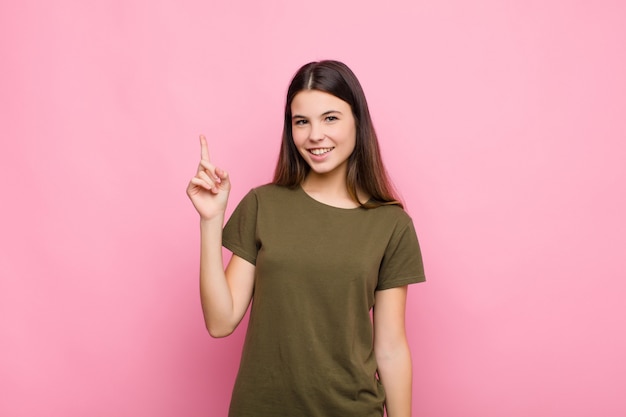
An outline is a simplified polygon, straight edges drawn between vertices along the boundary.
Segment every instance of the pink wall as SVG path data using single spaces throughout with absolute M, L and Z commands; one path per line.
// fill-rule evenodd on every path
M 408 329 L 415 363 L 414 415 L 419 417 L 626 416 L 626 307 L 626 221 L 626 3 L 619 1 L 479 1 L 313 2 L 114 1 L 0 2 L 0 190 L 0 415 L 13 417 L 144 416 L 225 416 L 244 330 L 227 339 L 213 340 L 204 332 L 197 292 L 198 218 L 183 192 L 198 159 L 197 135 L 203 131 L 210 140 L 212 156 L 230 171 L 234 185 L 232 208 L 248 188 L 269 181 L 278 147 L 284 91 L 293 72 L 309 59 L 334 58 L 347 62 L 360 77 L 370 101 L 387 164 L 413 215 L 423 247 L 429 282 L 411 288 Z

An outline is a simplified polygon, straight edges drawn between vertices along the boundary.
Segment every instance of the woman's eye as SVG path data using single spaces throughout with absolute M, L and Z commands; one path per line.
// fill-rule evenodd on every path
M 339 119 L 335 116 L 327 116 L 326 119 L 326 121 L 330 121 L 329 122 L 338 120 Z
M 307 122 L 306 120 L 300 119 L 295 121 L 295 125 L 296 125 L 300 126 L 306 124 Z

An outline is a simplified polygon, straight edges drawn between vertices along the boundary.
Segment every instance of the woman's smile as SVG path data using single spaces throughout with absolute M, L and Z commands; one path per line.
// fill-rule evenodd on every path
M 334 149 L 334 147 L 331 147 L 327 148 L 315 148 L 309 149 L 309 152 L 316 156 L 323 156 L 329 153 L 330 152 Z

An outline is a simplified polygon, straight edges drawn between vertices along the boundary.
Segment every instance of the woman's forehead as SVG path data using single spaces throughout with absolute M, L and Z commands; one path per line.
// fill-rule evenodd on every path
M 318 90 L 302 90 L 294 96 L 291 105 L 292 113 L 300 112 L 305 113 L 308 115 L 320 115 L 327 112 L 332 111 L 344 112 L 350 108 L 349 104 L 343 100 L 329 93 Z

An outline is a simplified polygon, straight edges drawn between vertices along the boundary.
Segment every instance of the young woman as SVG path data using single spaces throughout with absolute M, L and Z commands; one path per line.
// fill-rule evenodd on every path
M 394 195 L 381 160 L 378 143 L 362 88 L 349 67 L 335 60 L 308 63 L 296 73 L 288 89 L 281 149 L 273 183 L 253 189 L 242 199 L 224 228 L 224 215 L 231 184 L 227 172 L 211 163 L 206 139 L 201 137 L 201 162 L 186 191 L 201 217 L 201 252 L 200 275 L 201 299 L 206 326 L 213 338 L 232 334 L 252 302 L 250 317 L 239 371 L 231 400 L 229 417 L 318 417 L 382 417 L 386 406 L 388 417 L 409 417 L 411 413 L 411 360 L 405 332 L 406 285 L 424 280 L 422 261 L 413 223 Z M 224 271 L 221 244 L 234 253 Z

